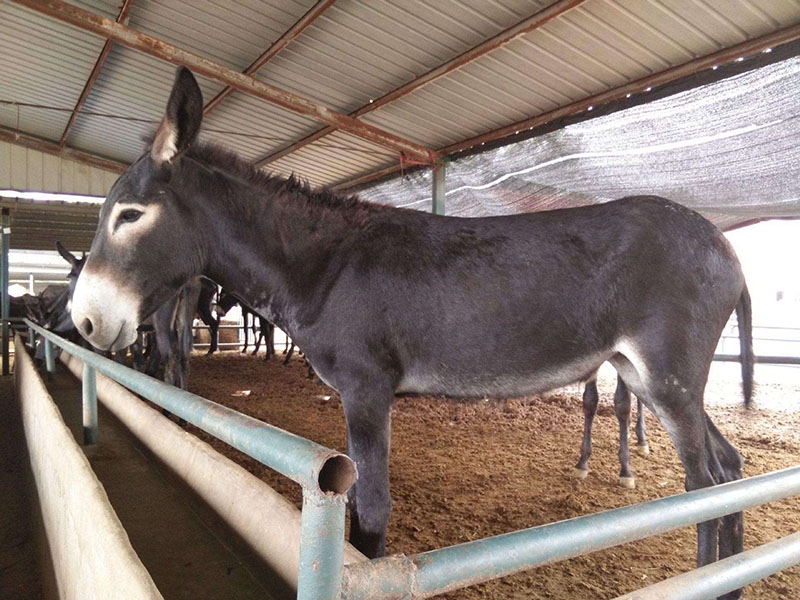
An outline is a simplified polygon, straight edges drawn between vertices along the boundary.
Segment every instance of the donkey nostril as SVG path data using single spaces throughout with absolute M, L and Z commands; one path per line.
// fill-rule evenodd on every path
M 89 318 L 85 318 L 82 325 L 82 329 L 85 335 L 90 337 L 92 333 L 94 328 L 92 322 Z

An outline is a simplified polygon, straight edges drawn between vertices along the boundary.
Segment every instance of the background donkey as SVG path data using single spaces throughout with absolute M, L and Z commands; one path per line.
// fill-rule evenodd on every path
M 359 479 L 350 494 L 351 541 L 370 557 L 383 554 L 391 504 L 388 473 L 392 403 L 397 393 L 445 394 L 464 397 L 503 397 L 528 395 L 588 378 L 605 361 L 610 361 L 628 388 L 646 403 L 668 431 L 686 471 L 687 490 L 741 478 L 742 458 L 706 417 L 702 395 L 717 342 L 731 312 L 736 310 L 743 330 L 750 332 L 750 304 L 741 267 L 730 244 L 716 227 L 694 211 L 659 197 L 632 197 L 596 206 L 490 218 L 455 218 L 383 206 L 312 190 L 296 180 L 265 175 L 232 154 L 196 141 L 202 118 L 203 97 L 191 72 L 181 67 L 151 148 L 117 180 L 104 204 L 90 255 L 76 287 L 72 314 L 81 333 L 97 347 L 114 349 L 131 343 L 139 323 L 195 276 L 206 275 L 288 333 L 302 347 L 320 378 L 340 393 L 347 423 L 348 452 L 358 465 Z M 744 536 L 741 513 L 698 525 L 698 561 L 702 565 L 741 551 Z M 747 336 L 742 344 L 745 397 L 749 400 L 752 377 L 752 343 Z

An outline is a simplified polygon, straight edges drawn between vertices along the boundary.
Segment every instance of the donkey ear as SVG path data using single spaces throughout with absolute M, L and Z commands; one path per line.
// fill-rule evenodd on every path
M 196 80 L 190 70 L 185 67 L 179 67 L 176 73 L 175 81 L 168 102 L 165 114 L 157 130 L 150 152 L 152 159 L 159 165 L 169 162 L 177 155 L 187 149 L 195 139 L 199 131 L 202 119 L 203 105 L 202 93 Z
M 77 257 L 72 254 L 62 245 L 60 241 L 56 241 L 56 247 L 58 252 L 70 265 L 74 267 L 78 261 Z

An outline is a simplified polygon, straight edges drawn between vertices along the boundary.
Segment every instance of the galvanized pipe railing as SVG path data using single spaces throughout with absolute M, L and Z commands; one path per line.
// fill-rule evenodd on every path
M 395 556 L 347 565 L 344 570 L 343 597 L 349 600 L 387 600 L 425 598 L 544 565 L 659 534 L 674 529 L 717 518 L 755 506 L 800 494 L 800 466 L 712 487 L 515 532 L 409 556 Z M 730 591 L 739 585 L 731 577 Z M 706 598 L 714 598 L 717 594 L 713 593 Z
M 800 563 L 800 531 L 785 537 L 705 566 L 671 578 L 619 597 L 615 600 L 663 600 L 679 598 L 683 600 L 703 600 L 717 597 Z
M 55 344 L 83 361 L 91 371 L 84 379 L 84 414 L 96 422 L 96 408 L 86 407 L 96 401 L 93 371 L 97 370 L 131 390 L 300 484 L 303 489 L 303 508 L 301 519 L 300 571 L 298 577 L 298 598 L 305 600 L 333 600 L 339 597 L 344 551 L 344 534 L 346 493 L 357 477 L 355 463 L 347 456 L 186 391 L 181 390 L 108 359 L 64 339 L 29 321 L 25 322 L 31 329 L 45 338 L 48 371 L 54 371 L 54 353 L 51 345 Z
M 678 495 L 418 554 L 410 557 L 399 555 L 342 566 L 345 504 L 343 494 L 356 479 L 352 462 L 345 456 L 138 373 L 66 341 L 28 322 L 33 329 L 120 383 L 303 485 L 302 541 L 298 599 L 388 600 L 425 598 L 514 573 L 717 518 L 770 502 L 800 494 L 800 466 Z M 676 585 L 687 585 L 705 574 L 713 575 L 714 583 L 706 582 L 691 595 L 692 599 L 712 598 L 800 561 L 800 541 L 796 535 L 729 558 L 685 575 Z M 688 598 L 682 591 L 677 596 L 662 592 L 677 589 L 667 581 L 648 595 L 631 595 L 625 598 Z

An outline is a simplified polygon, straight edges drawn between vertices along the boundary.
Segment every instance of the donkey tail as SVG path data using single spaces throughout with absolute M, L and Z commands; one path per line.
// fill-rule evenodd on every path
M 740 344 L 740 358 L 745 406 L 750 408 L 752 397 L 753 386 L 754 358 L 752 328 L 752 311 L 751 300 L 747 286 L 745 284 L 735 310 L 737 318 Z

